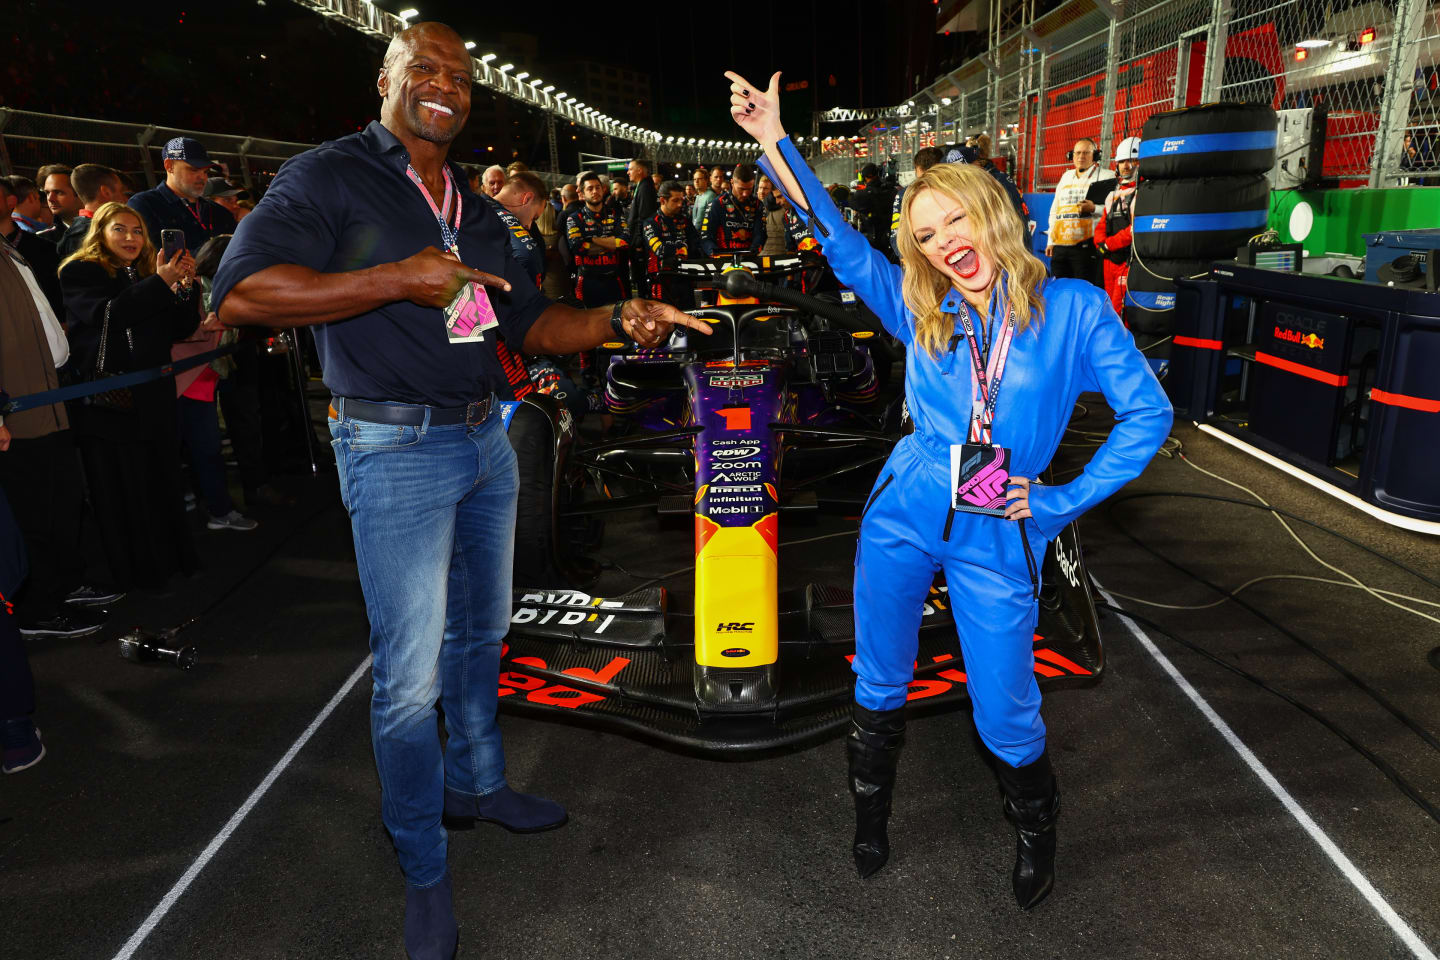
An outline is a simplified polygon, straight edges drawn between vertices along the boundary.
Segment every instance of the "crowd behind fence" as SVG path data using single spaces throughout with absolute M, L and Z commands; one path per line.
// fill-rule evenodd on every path
M 32 174 L 42 165 L 58 163 L 73 167 L 83 163 L 99 163 L 122 172 L 136 189 L 154 188 L 164 177 L 162 151 L 168 139 L 187 136 L 203 142 L 211 159 L 224 164 L 228 176 L 252 190 L 263 190 L 284 161 L 317 145 L 275 140 L 255 136 L 196 131 L 167 126 L 140 124 L 30 112 L 0 107 L 0 175 Z M 574 181 L 574 174 L 532 171 L 552 188 Z
M 1066 154 L 1080 136 L 1096 139 L 1105 158 L 1125 136 L 1138 136 L 1150 115 L 1182 106 L 1215 101 L 1265 102 L 1280 111 L 1326 107 L 1328 123 L 1322 175 L 1331 185 L 1386 187 L 1436 169 L 1440 146 L 1440 0 L 1121 0 L 1073 0 L 1029 23 L 894 109 L 884 111 L 852 138 L 823 140 L 820 158 L 833 167 L 894 159 L 903 174 L 918 149 L 988 133 L 996 156 L 1025 191 L 1053 189 L 1070 163 Z

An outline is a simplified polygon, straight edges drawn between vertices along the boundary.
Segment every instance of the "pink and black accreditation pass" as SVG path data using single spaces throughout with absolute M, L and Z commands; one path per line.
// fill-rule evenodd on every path
M 445 309 L 445 319 L 449 343 L 456 344 L 484 342 L 484 332 L 498 325 L 498 320 L 485 288 L 481 284 L 467 283 Z
M 958 511 L 1004 516 L 1006 504 L 1006 489 L 1009 478 L 1009 452 L 1004 448 L 993 444 L 967 443 L 951 445 L 951 473 L 952 507 Z

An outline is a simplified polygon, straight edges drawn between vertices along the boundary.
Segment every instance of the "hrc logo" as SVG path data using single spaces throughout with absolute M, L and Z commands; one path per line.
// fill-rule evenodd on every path
M 717 632 L 753 632 L 754 622 L 730 622 L 717 624 Z

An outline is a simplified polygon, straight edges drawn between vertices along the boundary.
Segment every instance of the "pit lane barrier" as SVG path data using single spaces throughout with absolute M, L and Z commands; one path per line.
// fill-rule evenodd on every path
M 1174 335 L 1165 387 L 1179 416 L 1189 417 L 1202 431 L 1386 523 L 1440 537 L 1440 396 L 1435 373 L 1440 370 L 1440 299 L 1430 292 L 1332 277 L 1283 272 L 1229 262 L 1215 262 L 1207 277 L 1177 280 Z

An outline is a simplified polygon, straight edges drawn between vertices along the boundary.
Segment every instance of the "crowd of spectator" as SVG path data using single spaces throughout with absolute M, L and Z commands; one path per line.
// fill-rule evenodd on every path
M 228 349 L 177 374 L 23 409 L 0 419 L 0 527 L 17 530 L 22 552 L 0 556 L 0 675 L 0 719 L 4 726 L 4 771 L 13 772 L 39 761 L 44 749 L 30 716 L 34 701 L 21 638 L 83 637 L 103 629 L 109 606 L 135 590 L 165 596 L 180 579 L 201 575 L 198 532 L 253 532 L 259 523 L 244 511 L 296 502 L 269 481 L 293 450 L 298 405 L 284 356 L 272 356 L 270 332 L 227 331 L 208 308 L 209 283 L 238 221 L 255 205 L 247 192 L 221 177 L 199 141 L 178 137 L 164 146 L 164 181 L 139 193 L 121 172 L 101 164 L 45 165 L 33 177 L 0 177 L 0 411 L 7 401 Z M 238 471 L 233 489 L 222 450 L 227 432 Z

